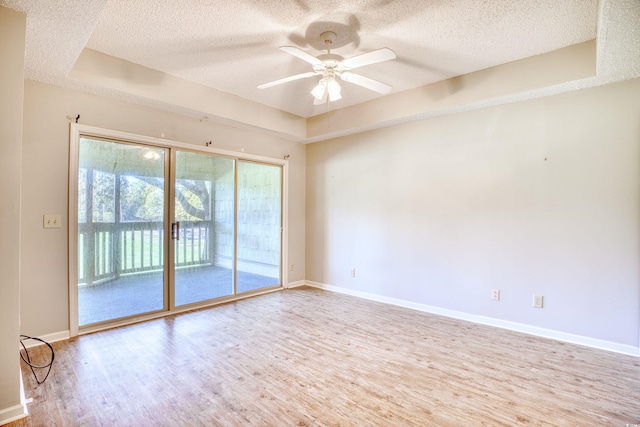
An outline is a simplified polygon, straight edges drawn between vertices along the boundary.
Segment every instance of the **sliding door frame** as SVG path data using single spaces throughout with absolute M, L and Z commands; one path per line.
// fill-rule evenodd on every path
M 236 160 L 236 175 L 238 161 L 247 161 L 282 167 L 281 192 L 281 276 L 280 287 L 238 295 L 233 295 L 201 304 L 196 308 L 202 308 L 255 295 L 285 289 L 288 282 L 288 241 L 288 160 L 219 149 L 205 145 L 200 146 L 176 141 L 79 124 L 70 123 L 69 181 L 68 198 L 68 267 L 69 289 L 69 321 L 71 337 L 113 327 L 166 316 L 195 309 L 191 305 L 175 308 L 174 296 L 167 292 L 169 300 L 165 302 L 165 310 L 158 313 L 144 314 L 93 326 L 84 327 L 80 330 L 78 319 L 78 179 L 80 137 L 85 137 L 152 146 L 158 148 L 169 149 L 170 157 L 167 161 L 169 169 L 169 180 L 175 176 L 175 151 L 182 150 L 230 158 Z M 170 191 L 165 204 L 168 214 L 165 224 L 165 236 L 170 236 L 170 228 L 174 215 L 169 208 L 173 206 L 174 189 L 170 186 Z M 170 252 L 174 250 L 174 241 L 166 238 L 169 243 L 169 249 L 164 251 L 165 267 L 169 266 Z M 165 274 L 165 292 L 171 279 Z M 237 245 L 235 245 L 234 265 L 237 261 Z M 168 269 L 169 275 L 173 275 L 173 267 Z M 234 279 L 234 292 L 237 285 Z M 238 209 L 234 208 L 234 217 Z M 237 178 L 235 191 L 237 192 Z

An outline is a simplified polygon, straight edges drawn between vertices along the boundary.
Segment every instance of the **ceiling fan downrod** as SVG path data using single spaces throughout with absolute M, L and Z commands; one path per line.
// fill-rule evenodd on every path
M 325 46 L 327 50 L 327 54 L 330 54 L 330 48 L 331 46 L 337 38 L 337 34 L 332 31 L 326 31 L 320 34 L 320 38 L 324 41 Z

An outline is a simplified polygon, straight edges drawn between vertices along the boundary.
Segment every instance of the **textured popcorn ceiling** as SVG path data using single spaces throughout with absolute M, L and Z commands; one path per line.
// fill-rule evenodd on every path
M 339 39 L 333 53 L 348 57 L 384 47 L 394 50 L 398 59 L 361 68 L 357 72 L 393 86 L 392 94 L 456 76 L 540 54 L 596 38 L 599 0 L 493 0 L 489 1 L 467 0 L 359 0 L 353 1 L 331 0 L 239 0 L 229 1 L 189 0 L 156 2 L 138 0 L 0 0 L 0 5 L 27 12 L 26 74 L 28 78 L 56 84 L 64 80 L 85 47 L 304 117 L 310 117 L 327 111 L 327 106 L 314 106 L 310 91 L 317 81 L 316 77 L 262 90 L 255 88 L 259 84 L 311 70 L 308 64 L 279 50 L 279 46 L 288 45 L 297 46 L 315 56 L 321 53 L 318 34 L 326 29 L 336 31 Z M 330 104 L 330 109 L 339 109 L 382 96 L 343 81 L 343 100 Z
M 35 80 L 48 82 L 64 78 L 74 64 L 91 35 L 96 24 L 108 0 L 88 0 L 84 1 L 62 0 L 0 0 L 0 6 L 8 7 L 27 14 L 27 22 L 25 54 L 25 74 L 27 78 Z

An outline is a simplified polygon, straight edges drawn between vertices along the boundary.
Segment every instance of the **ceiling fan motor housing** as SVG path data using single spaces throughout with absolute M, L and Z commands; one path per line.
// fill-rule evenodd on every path
M 332 31 L 326 31 L 320 34 L 320 38 L 324 41 L 325 45 L 328 48 L 336 41 L 337 37 L 336 33 Z

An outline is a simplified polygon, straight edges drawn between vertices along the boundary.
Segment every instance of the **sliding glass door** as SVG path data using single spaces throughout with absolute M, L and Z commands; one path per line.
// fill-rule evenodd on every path
M 282 168 L 278 166 L 243 161 L 192 152 L 176 151 L 175 210 L 175 227 L 179 228 L 178 238 L 175 242 L 175 305 L 179 306 L 236 294 L 259 290 L 280 284 L 282 214 L 281 209 Z
M 79 146 L 77 234 L 78 260 L 78 322 L 79 326 L 166 309 L 164 262 L 165 253 L 164 244 L 166 183 L 165 149 L 81 137 Z
M 235 159 L 190 152 L 176 151 L 174 228 L 178 229 L 174 245 L 175 289 L 175 305 L 179 306 L 209 300 L 234 294 L 234 275 L 235 223 L 234 219 L 235 201 Z
M 166 147 L 80 136 L 78 144 L 77 199 L 77 292 L 78 326 L 83 327 L 166 311 L 195 307 L 221 299 L 282 286 L 282 166 L 248 161 L 230 157 Z

